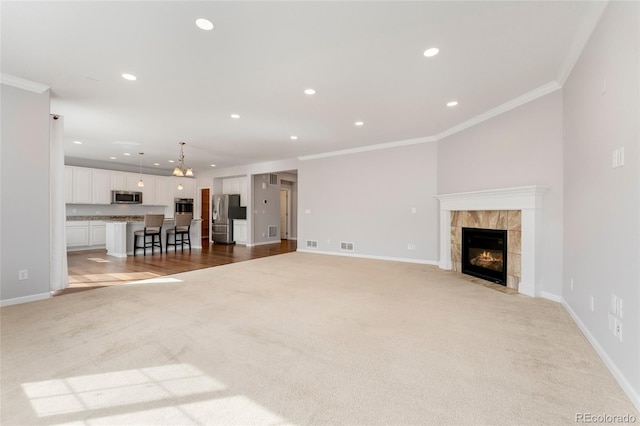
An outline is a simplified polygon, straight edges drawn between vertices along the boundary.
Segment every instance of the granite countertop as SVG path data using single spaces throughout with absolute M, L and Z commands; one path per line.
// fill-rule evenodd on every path
M 104 221 L 115 222 L 140 223 L 144 222 L 144 215 L 138 215 L 120 216 L 114 215 L 110 216 L 100 215 L 94 215 L 90 216 L 67 216 L 66 219 L 68 221 Z M 175 218 L 165 218 L 165 221 L 169 221 L 173 222 Z M 200 221 L 201 219 L 193 218 L 194 221 Z
M 101 215 L 93 215 L 91 216 L 67 216 L 66 219 L 68 221 L 92 221 L 90 220 L 99 221 L 97 220 L 106 221 L 131 222 L 140 222 L 144 221 L 144 215 L 130 216 L 119 216 L 113 215 L 109 216 Z

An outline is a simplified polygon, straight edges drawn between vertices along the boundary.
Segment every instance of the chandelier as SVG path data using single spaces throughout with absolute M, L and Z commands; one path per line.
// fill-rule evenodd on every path
M 189 177 L 193 177 L 194 175 L 192 168 L 187 168 L 184 163 L 184 158 L 183 147 L 185 144 L 185 142 L 179 142 L 180 146 L 179 163 L 174 169 L 172 174 L 173 176 L 184 177 L 184 176 Z

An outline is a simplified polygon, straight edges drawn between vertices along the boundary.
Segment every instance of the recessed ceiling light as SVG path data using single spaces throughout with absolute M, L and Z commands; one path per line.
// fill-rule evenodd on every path
M 111 156 L 110 159 L 112 160 L 116 160 L 117 158 L 118 157 Z
M 124 73 L 123 72 L 122 77 L 127 80 L 133 81 L 137 80 L 137 77 L 134 75 L 126 73 Z
M 230 117 L 234 119 L 239 119 L 240 117 L 240 115 L 238 114 L 231 114 Z
M 459 104 L 458 103 L 457 101 L 451 101 L 446 104 L 449 107 L 453 107 Z
M 426 50 L 425 49 L 424 56 L 427 57 L 432 57 L 438 54 L 439 53 L 439 49 L 434 47 Z
M 204 18 L 197 18 L 195 22 L 198 27 L 203 30 L 207 31 L 211 30 L 215 27 L 214 26 L 212 22 Z
M 292 140 L 297 140 L 298 138 L 298 137 L 294 135 L 289 138 Z
M 209 166 L 213 167 L 216 167 L 216 164 L 212 164 Z
M 364 124 L 364 122 L 362 121 L 357 121 L 353 124 L 355 124 L 355 126 L 363 126 Z
M 75 144 L 81 145 L 83 143 L 80 141 L 73 141 L 74 145 Z
M 123 155 L 128 156 L 132 155 L 129 153 L 123 153 Z
M 176 161 L 172 160 L 168 160 L 169 163 L 173 163 Z
M 157 163 L 153 163 L 155 167 L 156 166 L 159 166 L 161 164 L 159 163 L 155 162 Z
M 312 95 L 316 93 L 317 92 L 313 89 L 309 88 L 310 89 L 306 89 L 305 88 L 304 93 L 308 95 Z

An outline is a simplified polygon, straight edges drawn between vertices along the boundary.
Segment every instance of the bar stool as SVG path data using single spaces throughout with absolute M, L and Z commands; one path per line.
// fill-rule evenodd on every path
M 190 213 L 182 213 L 178 214 L 175 214 L 175 220 L 174 227 L 167 229 L 166 234 L 165 250 L 168 252 L 168 246 L 174 246 L 177 253 L 177 246 L 180 245 L 183 252 L 184 250 L 184 244 L 188 244 L 189 249 L 191 252 L 190 231 L 190 227 L 193 215 Z M 170 235 L 173 235 L 173 243 L 169 243 Z
M 134 232 L 134 257 L 136 254 L 137 249 L 143 249 L 144 255 L 146 257 L 146 248 L 151 248 L 152 253 L 153 255 L 154 247 L 160 247 L 160 254 L 162 254 L 161 231 L 164 220 L 164 214 L 147 214 L 144 218 L 144 230 Z M 138 238 L 142 236 L 142 245 L 138 247 Z M 151 237 L 151 241 L 146 240 L 149 235 Z

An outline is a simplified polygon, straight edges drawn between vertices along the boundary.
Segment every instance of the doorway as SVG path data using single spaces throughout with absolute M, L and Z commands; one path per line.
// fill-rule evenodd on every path
M 288 240 L 290 235 L 291 223 L 291 191 L 288 189 L 280 189 L 280 236 L 281 240 Z
M 202 188 L 200 192 L 201 218 L 201 233 L 202 243 L 203 247 L 208 246 L 209 242 L 210 220 L 210 188 Z

